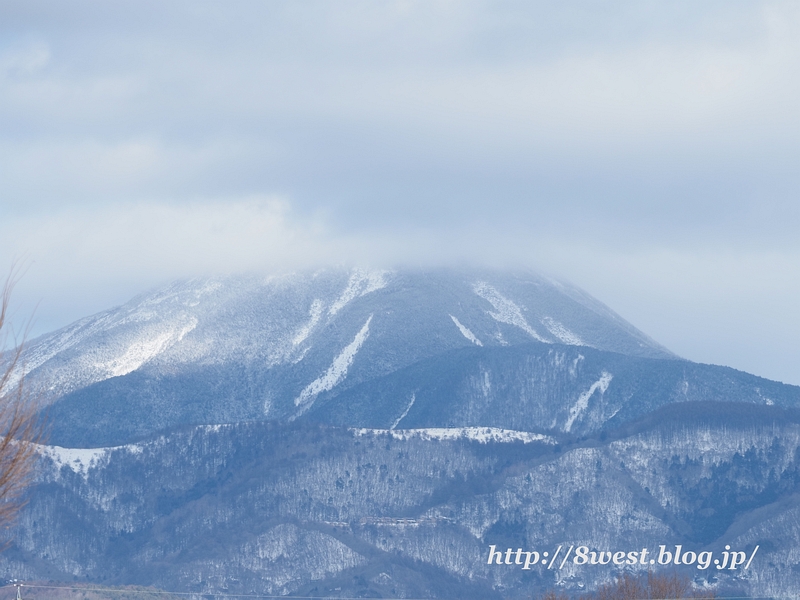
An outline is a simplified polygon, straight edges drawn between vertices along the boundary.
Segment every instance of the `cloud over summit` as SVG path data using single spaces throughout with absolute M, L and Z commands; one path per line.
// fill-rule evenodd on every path
M 715 351 L 702 342 L 776 297 L 788 298 L 785 280 L 800 281 L 796 160 L 800 142 L 800 11 L 794 3 L 641 3 L 417 2 L 120 2 L 109 4 L 42 1 L 3 3 L 0 14 L 0 174 L 3 183 L 0 258 L 27 257 L 33 262 L 19 292 L 41 300 L 41 320 L 59 324 L 178 272 L 314 264 L 320 260 L 352 260 L 517 263 L 553 270 L 584 286 L 667 345 L 685 356 L 757 369 L 746 347 L 758 345 L 759 334 L 782 348 L 800 329 L 792 313 L 745 341 L 735 357 L 727 343 Z M 714 329 L 677 332 L 672 324 L 693 315 L 719 315 L 722 302 L 731 318 Z M 85 282 L 93 301 L 83 305 L 75 292 L 51 292 L 69 280 Z M 647 291 L 651 280 L 662 282 L 667 297 Z

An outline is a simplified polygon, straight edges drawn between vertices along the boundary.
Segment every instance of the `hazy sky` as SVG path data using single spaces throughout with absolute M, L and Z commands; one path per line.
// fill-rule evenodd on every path
M 4 0 L 0 5 L 0 269 L 19 259 L 27 269 L 15 293 L 15 320 L 35 313 L 34 336 L 129 299 L 133 295 L 178 276 L 252 269 L 287 269 L 327 263 L 416 264 L 475 263 L 531 267 L 558 275 L 586 289 L 654 338 L 685 358 L 729 366 L 800 385 L 800 5 L 796 2 L 650 2 L 346 1 L 126 1 Z

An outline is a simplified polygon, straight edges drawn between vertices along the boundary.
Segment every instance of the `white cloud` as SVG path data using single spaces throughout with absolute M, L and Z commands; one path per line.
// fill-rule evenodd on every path
M 0 7 L 0 260 L 23 256 L 31 263 L 17 296 L 28 307 L 40 299 L 40 331 L 119 302 L 160 281 L 197 272 L 285 268 L 340 261 L 529 264 L 553 270 L 584 286 L 660 341 L 691 358 L 724 362 L 779 376 L 768 367 L 798 359 L 786 336 L 800 333 L 791 306 L 799 291 L 781 281 L 797 279 L 800 218 L 796 161 L 800 146 L 800 9 L 795 2 L 612 3 L 397 1 L 188 3 L 117 2 L 101 12 L 89 5 L 11 0 Z M 727 331 L 745 332 L 737 343 Z
M 29 41 L 29 42 L 12 47 L 0 53 L 0 72 L 3 76 L 8 78 L 29 77 L 41 71 L 50 62 L 51 54 L 48 44 L 40 42 Z
M 254 270 L 283 270 L 306 267 L 324 262 L 336 253 L 336 245 L 322 223 L 309 219 L 302 221 L 293 218 L 287 202 L 279 197 L 251 197 L 200 201 L 183 204 L 144 202 L 56 209 L 47 214 L 17 215 L 0 221 L 0 256 L 19 259 L 26 266 L 25 275 L 18 285 L 15 299 L 22 309 L 17 311 L 17 323 L 26 318 L 38 303 L 34 333 L 39 334 L 81 317 L 121 303 L 155 285 L 187 276 Z
M 224 272 L 257 268 L 301 265 L 308 262 L 324 239 L 321 225 L 296 223 L 290 218 L 288 202 L 276 197 L 254 197 L 239 199 L 201 201 L 183 204 L 143 202 L 87 207 L 76 210 L 65 209 L 34 217 L 22 216 L 1 224 L 4 254 L 22 255 L 68 272 L 85 271 L 95 277 L 99 271 L 111 276 L 129 277 L 133 274 L 145 272 L 159 278 L 206 272 Z

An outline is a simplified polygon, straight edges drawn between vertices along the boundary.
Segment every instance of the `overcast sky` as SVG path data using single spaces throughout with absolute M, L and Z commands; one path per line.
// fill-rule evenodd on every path
M 800 5 L 796 2 L 649 2 L 347 1 L 126 1 L 4 0 L 0 5 L 0 270 L 19 260 L 26 270 L 15 292 L 15 322 L 35 312 L 33 336 L 128 300 L 131 296 L 179 276 L 253 269 L 281 270 L 328 263 L 417 264 L 476 263 L 541 269 L 579 285 L 676 353 L 693 360 L 721 364 L 800 385 Z

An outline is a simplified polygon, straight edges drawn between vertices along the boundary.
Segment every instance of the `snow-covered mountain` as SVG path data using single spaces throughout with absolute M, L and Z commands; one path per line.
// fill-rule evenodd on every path
M 154 585 L 180 592 L 361 597 L 495 598 L 528 596 L 550 586 L 575 591 L 592 588 L 627 568 L 647 570 L 651 565 L 521 569 L 513 565 L 487 565 L 488 547 L 546 551 L 580 545 L 599 551 L 681 546 L 691 552 L 760 551 L 752 571 L 686 571 L 698 584 L 741 595 L 781 596 L 800 585 L 796 571 L 800 486 L 800 389 L 727 368 L 693 363 L 675 356 L 579 289 L 533 274 L 479 270 L 375 271 L 333 269 L 268 278 L 249 276 L 182 281 L 33 341 L 23 355 L 27 383 L 50 403 L 51 446 L 41 448 L 40 474 L 8 550 L 0 555 L 0 573 L 8 577 Z
M 290 421 L 317 411 L 318 400 L 450 352 L 472 348 L 481 351 L 538 344 L 543 347 L 569 346 L 620 353 L 629 356 L 674 359 L 673 355 L 597 301 L 574 287 L 533 274 L 467 270 L 411 271 L 368 271 L 322 270 L 267 278 L 253 276 L 190 280 L 134 299 L 125 305 L 88 318 L 30 343 L 23 360 L 29 383 L 53 404 L 54 440 L 74 445 L 120 443 L 165 427 L 187 423 L 222 423 L 260 419 Z M 396 420 L 410 401 L 398 397 L 392 419 Z

